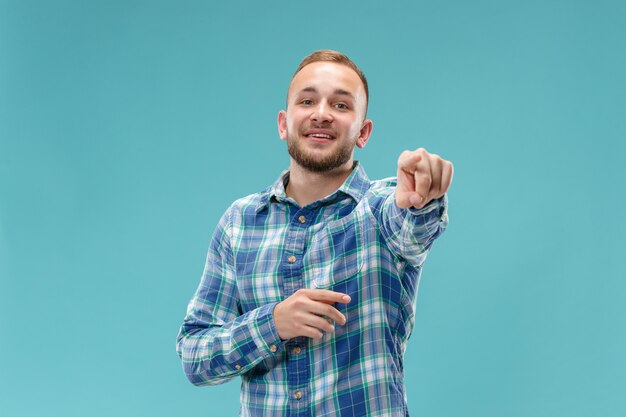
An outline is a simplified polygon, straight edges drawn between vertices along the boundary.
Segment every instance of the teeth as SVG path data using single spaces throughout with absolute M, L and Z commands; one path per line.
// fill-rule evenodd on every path
M 331 138 L 330 135 L 322 134 L 310 134 L 309 136 L 320 138 L 330 139 Z

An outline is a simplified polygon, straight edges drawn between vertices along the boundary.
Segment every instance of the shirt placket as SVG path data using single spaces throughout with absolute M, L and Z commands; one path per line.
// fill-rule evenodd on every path
M 281 262 L 281 268 L 283 275 L 283 291 L 285 297 L 289 297 L 299 289 L 304 288 L 303 259 L 305 253 L 308 229 L 316 215 L 313 211 L 305 209 L 299 209 L 292 215 L 285 234 L 285 248 Z M 311 417 L 310 378 L 310 363 L 308 351 L 308 337 L 296 337 L 288 341 L 285 345 L 287 357 L 286 365 L 289 396 L 289 417 Z

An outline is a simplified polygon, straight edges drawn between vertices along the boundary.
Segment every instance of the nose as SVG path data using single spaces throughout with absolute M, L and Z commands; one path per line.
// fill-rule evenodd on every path
M 321 123 L 332 122 L 333 118 L 330 107 L 325 101 L 321 101 L 313 110 L 310 117 L 313 122 Z

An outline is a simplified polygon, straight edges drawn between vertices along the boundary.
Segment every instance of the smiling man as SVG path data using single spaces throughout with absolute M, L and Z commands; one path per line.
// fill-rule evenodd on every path
M 368 88 L 365 76 L 349 58 L 337 51 L 321 50 L 303 59 L 290 83 L 286 110 L 278 112 L 278 136 L 286 141 L 291 159 L 289 169 L 268 189 L 235 201 L 222 217 L 213 236 L 200 284 L 190 303 L 176 343 L 186 376 L 196 385 L 214 385 L 242 376 L 241 416 L 408 416 L 404 386 L 403 353 L 413 329 L 416 297 L 422 267 L 431 246 L 447 225 L 447 191 L 453 178 L 453 164 L 422 149 L 400 153 L 395 178 L 370 182 L 362 166 L 353 159 L 355 147 L 363 148 L 369 140 L 373 125 L 367 118 Z

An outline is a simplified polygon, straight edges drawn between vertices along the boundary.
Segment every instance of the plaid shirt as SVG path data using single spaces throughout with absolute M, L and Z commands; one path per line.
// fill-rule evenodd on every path
M 422 209 L 400 210 L 395 203 L 395 179 L 370 181 L 359 163 L 341 187 L 328 197 L 301 208 L 285 194 L 288 171 L 265 191 L 237 200 L 223 215 L 212 238 L 201 282 L 189 305 L 177 342 L 177 351 L 188 379 L 196 385 L 221 384 L 241 375 L 241 416 L 408 416 L 403 378 L 403 354 L 414 324 L 415 305 L 421 269 L 431 245 L 447 226 L 446 197 L 435 200 Z M 352 296 L 349 304 L 336 304 L 348 322 L 319 340 L 302 337 L 281 341 L 272 316 L 275 305 L 301 288 L 331 289 Z

